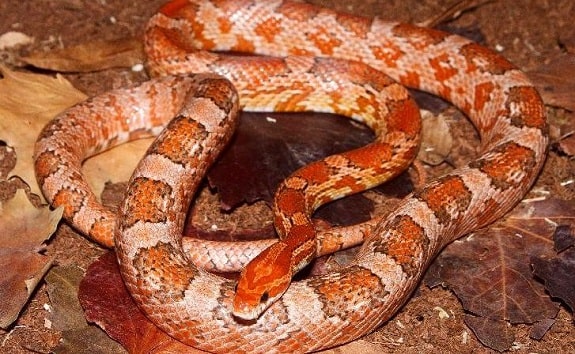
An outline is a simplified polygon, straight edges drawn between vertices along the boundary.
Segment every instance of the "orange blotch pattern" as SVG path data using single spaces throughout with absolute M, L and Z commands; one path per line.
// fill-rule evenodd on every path
M 414 100 L 410 99 L 405 99 L 407 100 L 396 101 L 389 103 L 391 105 L 390 114 L 387 120 L 388 131 L 400 131 L 406 134 L 411 139 L 418 137 L 421 130 L 421 125 L 420 112 L 418 107 Z
M 300 190 L 290 189 L 288 188 L 284 188 L 279 191 L 275 197 L 275 201 L 277 208 L 281 210 L 286 216 L 290 217 L 296 213 L 306 209 L 305 196 Z
M 344 154 L 342 154 L 354 164 L 357 168 L 364 169 L 374 168 L 379 170 L 384 163 L 391 160 L 393 152 L 391 145 L 384 143 L 373 143 L 356 150 L 353 150 Z
M 459 70 L 451 66 L 449 62 L 450 54 L 444 53 L 440 55 L 433 58 L 429 60 L 430 66 L 433 68 L 435 77 L 439 82 L 443 82 L 457 75 Z
M 342 44 L 341 40 L 335 37 L 324 28 L 318 28 L 316 32 L 307 34 L 307 38 L 314 43 L 316 48 L 324 55 L 333 55 L 333 49 L 338 47 Z
M 546 125 L 546 118 L 544 108 L 541 97 L 534 87 L 515 87 L 510 90 L 509 101 L 507 104 L 513 103 L 520 107 L 523 116 L 519 117 L 521 120 L 520 124 L 540 129 L 545 129 Z
M 257 35 L 263 38 L 268 42 L 272 43 L 275 39 L 276 36 L 282 32 L 281 23 L 274 19 L 270 19 L 261 22 L 255 27 L 254 31 Z
M 416 195 L 422 200 L 425 201 L 427 205 L 434 213 L 441 223 L 447 223 L 452 217 L 456 217 L 458 215 L 451 215 L 451 212 L 456 211 L 465 211 L 471 200 L 472 194 L 459 176 L 449 176 L 439 180 L 435 185 L 425 190 L 421 193 Z
M 353 193 L 357 193 L 362 191 L 366 189 L 365 185 L 363 183 L 359 183 L 357 179 L 357 178 L 354 177 L 349 175 L 344 175 L 339 178 L 334 184 L 333 189 L 336 190 L 342 190 L 348 189 Z
M 473 105 L 474 110 L 479 112 L 483 110 L 486 104 L 490 102 L 490 97 L 497 87 L 491 82 L 485 82 L 479 84 L 475 86 L 475 93 Z
M 188 288 L 194 277 L 198 274 L 197 269 L 186 266 L 186 261 L 180 257 L 176 251 L 174 246 L 164 243 L 160 243 L 154 247 L 146 248 L 141 248 L 139 252 L 134 256 L 134 264 L 138 265 L 138 269 L 147 269 L 146 273 L 137 278 L 139 282 L 148 283 L 153 283 L 152 288 L 159 287 L 164 289 L 164 291 L 171 291 L 171 295 L 166 295 L 173 299 L 178 298 L 183 298 L 185 290 Z
M 386 43 L 385 45 L 379 46 L 374 46 L 370 48 L 372 52 L 376 59 L 384 62 L 386 66 L 392 68 L 396 68 L 398 59 L 404 56 L 404 54 L 398 46 L 391 43 Z
M 493 179 L 493 183 L 498 187 L 503 189 L 507 188 L 511 185 L 515 185 L 519 183 L 519 179 L 515 177 L 517 171 L 529 171 L 535 166 L 535 160 L 534 151 L 515 143 L 511 142 L 498 149 L 499 153 L 492 159 L 485 161 L 480 161 L 480 169 L 487 174 Z
M 515 66 L 506 59 L 487 48 L 475 43 L 469 43 L 461 48 L 461 52 L 466 59 L 468 64 L 466 71 L 472 73 L 478 70 L 498 75 L 502 74 L 509 70 L 515 69 Z
M 137 207 L 131 207 L 132 213 L 127 215 L 127 217 L 123 220 L 123 224 L 129 227 L 139 221 L 156 223 L 165 221 L 167 217 L 169 208 L 173 203 L 171 194 L 172 188 L 166 183 L 142 177 L 132 180 L 132 187 L 129 191 L 129 197 L 133 204 L 137 205 Z
M 396 217 L 389 226 L 389 231 L 390 237 L 386 240 L 381 240 L 379 245 L 375 248 L 375 251 L 386 255 L 394 259 L 408 276 L 414 276 L 417 271 L 418 266 L 417 261 L 422 258 L 422 253 L 425 252 L 429 244 L 429 242 L 422 227 L 413 221 L 411 217 L 407 215 L 401 215 Z

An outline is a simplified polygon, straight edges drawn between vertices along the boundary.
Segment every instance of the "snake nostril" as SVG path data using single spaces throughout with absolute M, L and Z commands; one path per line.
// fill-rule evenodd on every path
M 269 295 L 267 291 L 263 293 L 260 299 L 260 303 L 264 303 L 269 299 Z

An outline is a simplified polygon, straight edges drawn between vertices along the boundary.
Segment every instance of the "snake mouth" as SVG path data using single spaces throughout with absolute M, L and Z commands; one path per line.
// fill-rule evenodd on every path
M 244 288 L 238 287 L 236 284 L 235 294 L 233 301 L 232 315 L 236 318 L 245 321 L 251 322 L 256 321 L 269 306 L 274 302 L 277 297 L 271 298 L 268 291 L 255 291 L 255 289 L 250 289 L 253 291 L 248 291 Z
M 235 300 L 239 298 L 236 296 L 234 299 L 234 307 L 232 313 L 235 318 L 239 320 L 240 323 L 245 323 L 243 322 L 251 323 L 255 322 L 264 311 L 271 305 L 270 301 L 261 302 L 257 305 L 250 304 L 238 301 Z

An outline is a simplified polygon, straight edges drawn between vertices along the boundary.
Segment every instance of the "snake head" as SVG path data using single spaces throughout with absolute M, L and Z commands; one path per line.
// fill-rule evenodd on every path
M 283 295 L 289 286 L 292 275 L 290 259 L 291 255 L 287 250 L 284 244 L 279 242 L 266 249 L 250 262 L 243 270 L 238 281 L 233 302 L 233 315 L 244 320 L 255 320 L 272 304 Z

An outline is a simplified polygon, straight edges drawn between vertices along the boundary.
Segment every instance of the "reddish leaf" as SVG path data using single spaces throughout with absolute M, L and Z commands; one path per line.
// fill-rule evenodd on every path
M 530 338 L 537 340 L 541 340 L 543 337 L 556 321 L 553 319 L 545 319 L 533 325 L 529 335 Z
M 102 352 L 102 348 L 105 348 L 105 352 L 110 354 L 117 353 L 125 353 L 124 349 L 98 328 L 90 325 L 86 321 L 84 314 L 78 299 L 78 288 L 81 280 L 84 274 L 83 270 L 76 266 L 59 266 L 52 269 L 45 278 L 50 299 L 51 309 L 49 319 L 54 329 L 61 331 L 61 337 L 60 342 L 53 352 L 60 354 L 65 353 L 93 353 Z
M 500 321 L 482 317 L 477 317 L 466 315 L 464 320 L 468 327 L 472 329 L 473 332 L 482 343 L 486 346 L 499 351 L 504 351 L 510 348 L 516 338 L 513 331 L 505 321 Z
M 556 252 L 561 252 L 571 247 L 575 246 L 575 234 L 574 225 L 559 225 L 556 229 L 554 236 L 554 248 Z
M 557 225 L 573 219 L 575 212 L 575 203 L 561 200 L 550 199 L 548 200 L 521 203 L 506 219 L 487 228 L 478 231 L 465 239 L 455 242 L 446 248 L 431 267 L 426 282 L 431 286 L 441 283 L 445 284 L 456 293 L 466 310 L 484 319 L 471 320 L 473 324 L 481 323 L 482 329 L 472 328 L 475 333 L 481 331 L 483 337 L 481 341 L 485 343 L 490 342 L 484 338 L 490 333 L 489 326 L 485 325 L 487 319 L 495 321 L 505 320 L 514 323 L 534 323 L 555 317 L 559 307 L 547 295 L 544 288 L 532 275 L 531 259 L 541 257 L 550 257 L 554 255 L 552 237 Z M 496 337 L 501 334 L 495 325 L 490 334 Z M 492 348 L 500 350 L 499 344 L 507 341 L 493 340 L 498 346 Z
M 306 164 L 332 154 L 363 146 L 373 140 L 373 134 L 368 128 L 357 125 L 344 118 L 336 119 L 332 116 L 324 114 L 266 114 L 244 113 L 241 118 L 241 123 L 230 146 L 218 160 L 209 173 L 208 178 L 210 185 L 218 190 L 224 209 L 229 210 L 245 202 L 250 203 L 261 200 L 271 204 L 277 185 L 292 172 Z
M 533 273 L 538 277 L 544 281 L 545 287 L 552 296 L 560 299 L 570 307 L 571 311 L 575 311 L 575 246 L 554 257 L 547 259 L 534 257 L 532 260 L 533 268 Z
M 115 254 L 109 251 L 88 268 L 86 275 L 80 284 L 79 295 L 80 302 L 85 311 L 86 319 L 99 325 L 111 337 L 121 343 L 123 347 L 131 353 L 202 353 L 173 339 L 152 324 L 139 310 L 126 290 L 117 266 Z
M 333 154 L 353 149 L 367 144 L 373 140 L 373 133 L 366 127 L 358 125 L 345 118 L 334 119 L 333 115 L 312 113 L 302 114 L 275 114 L 242 113 L 241 123 L 230 146 L 211 169 L 207 177 L 211 187 L 217 189 L 224 210 L 230 210 L 244 203 L 253 203 L 261 199 L 271 205 L 277 185 L 292 172 L 309 163 Z M 328 204 L 320 213 L 321 217 L 339 225 L 358 223 L 369 219 L 373 207 L 371 201 L 359 196 Z M 410 192 L 412 187 L 405 177 L 394 185 L 400 197 Z M 396 187 L 400 184 L 407 187 Z

